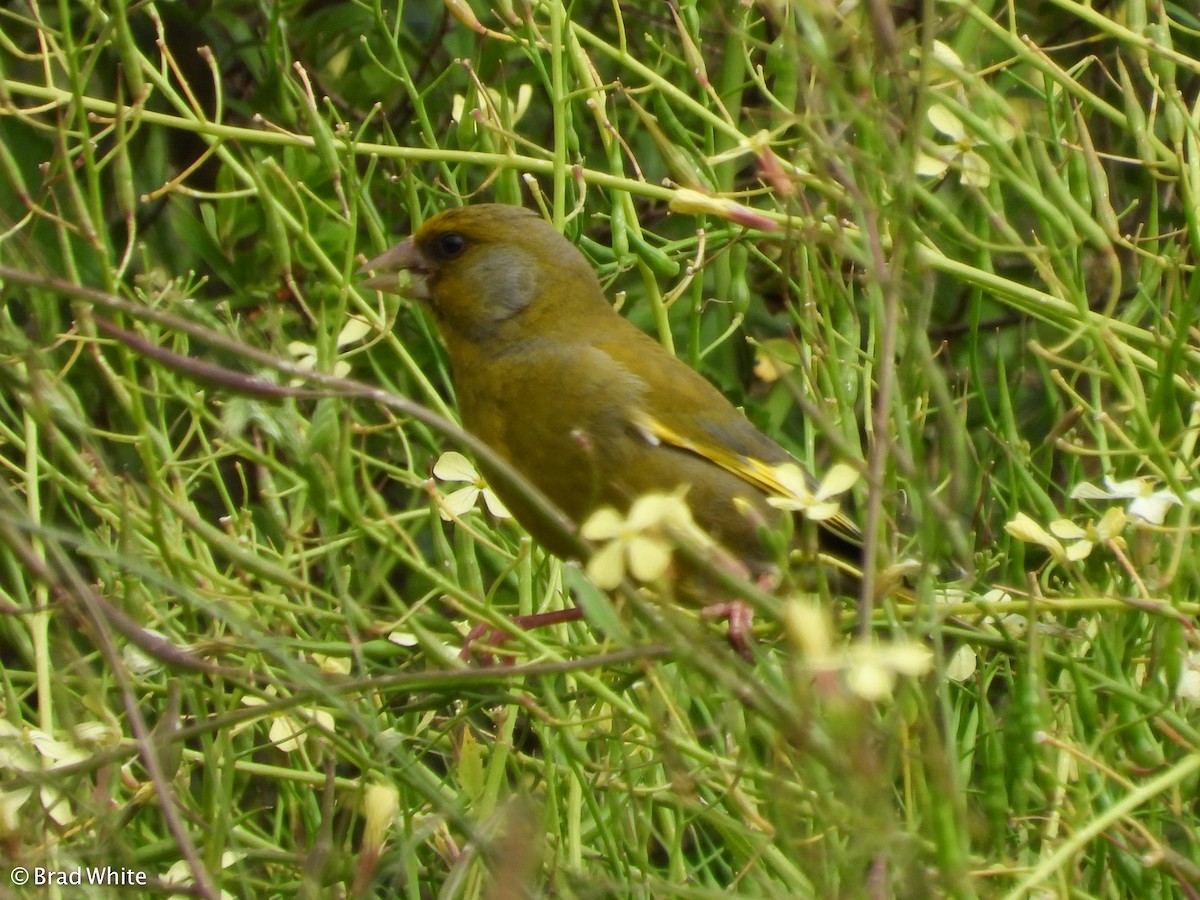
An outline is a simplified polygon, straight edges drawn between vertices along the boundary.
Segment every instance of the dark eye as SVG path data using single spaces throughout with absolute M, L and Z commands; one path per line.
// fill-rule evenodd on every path
M 437 236 L 433 243 L 433 252 L 436 257 L 443 260 L 452 259 L 458 256 L 466 249 L 467 241 L 459 232 L 447 232 Z

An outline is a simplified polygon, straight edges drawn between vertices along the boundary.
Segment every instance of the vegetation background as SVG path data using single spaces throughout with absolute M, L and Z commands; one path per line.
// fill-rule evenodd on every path
M 1200 670 L 1196 442 L 1200 427 L 1200 20 L 1187 2 L 735 2 L 283 0 L 180 3 L 25 0 L 0 7 L 0 829 L 3 895 L 11 866 L 111 866 L 145 872 L 156 890 L 232 896 L 519 897 L 936 896 L 1193 897 L 1200 895 Z M 912 572 L 916 602 L 816 602 L 800 589 L 762 600 L 753 665 L 731 653 L 716 625 L 628 590 L 610 598 L 481 507 L 447 522 L 438 512 L 455 489 L 479 487 L 431 480 L 432 463 L 455 444 L 450 377 L 431 323 L 415 306 L 356 287 L 356 267 L 439 209 L 483 199 L 539 205 L 590 257 L 622 311 L 715 381 L 752 419 L 817 471 L 848 461 L 864 473 L 847 500 L 867 526 L 878 571 L 913 557 L 966 573 L 949 591 L 928 564 Z M 584 600 L 590 621 L 512 637 L 493 667 L 457 662 L 466 626 L 566 604 Z

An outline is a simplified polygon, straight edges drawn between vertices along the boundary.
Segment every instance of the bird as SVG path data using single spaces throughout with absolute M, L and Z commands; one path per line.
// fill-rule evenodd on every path
M 766 580 L 778 562 L 762 531 L 778 524 L 789 509 L 803 509 L 817 493 L 817 485 L 782 446 L 759 430 L 713 384 L 624 317 L 607 300 L 595 270 L 579 249 L 536 212 L 513 204 L 481 203 L 446 209 L 428 218 L 411 236 L 362 265 L 364 287 L 410 295 L 429 311 L 445 344 L 462 425 L 533 484 L 578 527 L 604 506 L 626 512 L 639 497 L 654 494 L 681 494 L 699 528 L 749 575 Z M 479 460 L 481 472 L 520 524 L 547 551 L 568 559 L 577 547 L 520 492 L 492 476 L 486 460 Z M 829 503 L 817 522 L 821 550 L 855 572 L 862 541 L 858 527 L 834 505 Z M 703 604 L 729 613 L 730 640 L 742 650 L 749 614 L 721 600 Z M 398 273 L 409 274 L 404 287 Z

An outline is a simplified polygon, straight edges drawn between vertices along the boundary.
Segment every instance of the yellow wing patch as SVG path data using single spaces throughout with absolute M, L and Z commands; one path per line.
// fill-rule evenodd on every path
M 708 460 L 767 494 L 772 505 L 805 513 L 820 525 L 841 538 L 855 544 L 861 544 L 862 537 L 859 528 L 838 509 L 831 496 L 849 487 L 849 482 L 843 486 L 845 466 L 830 474 L 837 483 L 826 489 L 824 484 L 813 490 L 805 473 L 797 463 L 770 464 L 756 458 L 734 453 L 716 444 L 696 442 L 674 431 L 658 420 L 643 413 L 635 418 L 634 425 L 649 442 L 666 444 L 688 451 Z

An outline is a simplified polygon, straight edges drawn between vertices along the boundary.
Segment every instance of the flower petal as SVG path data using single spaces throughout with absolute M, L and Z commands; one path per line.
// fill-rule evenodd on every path
M 880 661 L 899 674 L 914 677 L 918 677 L 927 674 L 933 666 L 933 655 L 929 648 L 914 641 L 900 641 L 889 644 L 880 644 L 875 650 Z
M 968 151 L 962 154 L 960 162 L 960 179 L 964 185 L 982 188 L 990 184 L 990 164 L 981 156 L 973 151 Z
M 701 533 L 693 518 L 691 510 L 683 496 L 675 493 L 667 497 L 662 509 L 662 524 L 669 528 L 679 536 L 686 536 L 690 539 L 702 540 L 700 536 Z
M 995 138 L 1005 144 L 1011 143 L 1018 133 L 1018 129 L 1007 119 L 998 117 L 993 119 L 990 123 L 993 129 Z
M 479 476 L 473 464 L 462 454 L 456 451 L 445 451 L 438 459 L 434 466 L 433 471 L 434 476 L 443 481 L 460 482 L 475 482 Z
M 957 143 L 967 138 L 966 130 L 961 120 L 942 104 L 935 103 L 931 105 L 927 111 L 927 117 L 931 124 L 942 134 Z
M 1079 540 L 1083 539 L 1087 536 L 1087 532 L 1077 524 L 1066 519 L 1059 519 L 1049 523 L 1049 532 L 1059 539 L 1068 540 Z
M 915 171 L 918 176 L 925 177 L 942 177 L 950 167 L 950 158 L 945 158 L 921 152 L 916 161 Z
M 816 499 L 825 500 L 843 493 L 855 484 L 859 479 L 859 473 L 857 469 L 847 464 L 837 464 L 830 468 L 822 480 L 815 494 Z
M 507 518 L 512 518 L 512 514 L 507 508 L 501 499 L 490 489 L 485 488 L 482 492 L 484 502 L 489 512 L 496 518 L 502 519 Z
M 1007 533 L 1021 541 L 1037 544 L 1047 549 L 1057 560 L 1065 560 L 1065 552 L 1061 543 L 1047 532 L 1034 520 L 1025 513 L 1019 513 L 1004 526 Z
M 825 501 L 823 502 L 816 502 L 806 505 L 800 510 L 805 517 L 812 521 L 823 521 L 833 517 L 840 511 L 840 505 L 835 501 Z
M 949 680 L 960 683 L 965 681 L 973 675 L 977 668 L 978 656 L 976 652 L 971 646 L 964 644 L 958 648 L 948 662 L 946 668 L 946 676 Z
M 635 537 L 629 542 L 627 555 L 630 571 L 634 578 L 643 583 L 654 582 L 665 573 L 671 562 L 671 546 L 662 540 L 640 535 Z
M 1188 655 L 1187 667 L 1180 676 L 1176 691 L 1176 697 L 1188 701 L 1194 705 L 1200 706 L 1200 654 L 1193 653 Z
M 307 741 L 307 735 L 301 723 L 288 715 L 280 715 L 272 718 L 269 730 L 269 740 L 281 751 L 287 753 L 297 750 Z
M 475 485 L 469 485 L 451 492 L 442 498 L 442 503 L 439 507 L 439 513 L 443 520 L 447 521 L 464 516 L 475 508 L 480 491 Z
M 1041 525 L 1026 514 L 1022 512 L 1015 515 L 1013 519 L 1006 523 L 1005 528 L 1006 532 L 1021 541 L 1032 543 L 1042 544 L 1049 540 L 1053 540 Z
M 789 639 L 807 656 L 820 665 L 832 655 L 833 638 L 826 612 L 814 602 L 794 598 L 788 601 L 784 609 L 783 624 Z
M 612 507 L 606 506 L 597 510 L 584 522 L 580 533 L 583 538 L 590 541 L 602 541 L 611 540 L 621 534 L 625 527 L 625 519 Z
M 791 493 L 794 497 L 806 502 L 811 500 L 812 496 L 807 475 L 797 463 L 791 462 L 786 462 L 773 467 L 772 473 L 779 484 Z
M 1148 495 L 1138 497 L 1132 500 L 1128 507 L 1129 514 L 1152 524 L 1161 525 L 1164 521 L 1170 507 L 1181 503 L 1180 498 L 1170 491 L 1160 490 Z
M 532 84 L 527 83 L 521 83 L 518 88 L 516 103 L 512 115 L 512 124 L 516 124 L 523 116 L 528 109 L 530 105 L 533 94 Z
M 611 541 L 600 548 L 589 559 L 585 568 L 589 579 L 598 587 L 603 590 L 613 590 L 620 584 L 624 577 L 624 545 L 618 541 Z
M 1117 499 L 1131 499 L 1139 497 L 1148 492 L 1145 478 L 1135 478 L 1117 481 L 1109 476 L 1105 476 L 1104 481 L 1110 492 L 1110 498 Z
M 1094 546 L 1093 541 L 1082 539 L 1074 542 L 1066 547 L 1065 552 L 1067 560 L 1074 562 L 1081 561 L 1089 556 Z
M 346 323 L 339 333 L 335 342 L 337 347 L 341 348 L 357 342 L 368 335 L 372 330 L 372 325 L 360 316 L 351 315 L 347 317 Z
M 1097 537 L 1102 541 L 1107 541 L 1119 536 L 1126 526 L 1127 518 L 1124 511 L 1119 507 L 1111 507 L 1096 526 Z
M 965 68 L 963 61 L 956 52 L 945 43 L 939 40 L 934 40 L 931 49 L 932 62 L 949 70 L 952 74 L 961 73 Z
M 890 696 L 896 679 L 895 672 L 875 660 L 865 659 L 850 668 L 846 675 L 847 688 L 866 701 L 880 701 Z
M 1084 482 L 1075 486 L 1068 495 L 1072 499 L 1099 500 L 1105 500 L 1118 499 L 1118 496 L 1104 489 L 1090 483 Z
M 672 498 L 668 495 L 653 493 L 643 495 L 637 498 L 631 506 L 626 522 L 626 526 L 632 533 L 640 533 L 659 526 L 670 513 Z

